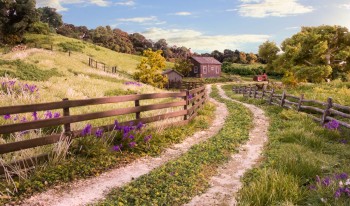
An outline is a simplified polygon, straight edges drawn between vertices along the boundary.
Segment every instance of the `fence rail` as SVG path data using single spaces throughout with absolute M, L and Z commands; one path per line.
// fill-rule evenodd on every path
M 340 125 L 345 127 L 350 128 L 350 123 L 346 122 L 347 119 L 350 119 L 350 106 L 344 106 L 339 104 L 333 103 L 333 100 L 330 96 L 327 100 L 327 102 L 323 102 L 318 100 L 309 100 L 304 98 L 304 94 L 301 94 L 299 97 L 294 95 L 287 94 L 284 90 L 282 94 L 275 93 L 274 89 L 267 90 L 263 87 L 261 91 L 258 91 L 258 88 L 255 86 L 233 86 L 232 91 L 238 94 L 243 94 L 243 96 L 262 99 L 266 100 L 270 104 L 287 108 L 305 112 L 314 120 L 319 122 L 323 125 L 329 121 L 334 120 L 338 121 Z
M 59 142 L 61 138 L 66 138 L 73 139 L 81 137 L 82 130 L 71 130 L 71 123 L 80 122 L 88 120 L 117 116 L 128 114 L 135 114 L 135 118 L 129 121 L 120 123 L 122 125 L 129 125 L 132 121 L 135 125 L 140 122 L 146 124 L 172 118 L 183 117 L 182 119 L 172 124 L 179 125 L 187 124 L 190 121 L 197 115 L 197 111 L 201 108 L 207 99 L 206 90 L 204 86 L 190 90 L 171 93 L 160 93 L 133 95 L 129 95 L 112 97 L 81 100 L 72 100 L 64 99 L 59 102 L 54 102 L 28 105 L 24 105 L 4 107 L 0 107 L 0 115 L 11 115 L 15 114 L 33 112 L 56 109 L 63 109 L 63 116 L 58 118 L 40 120 L 3 125 L 0 126 L 0 136 L 12 133 L 33 129 L 39 129 L 54 126 L 63 126 L 64 130 L 61 134 L 53 134 L 32 139 L 13 142 L 12 143 L 0 144 L 0 155 L 31 148 L 53 144 Z M 134 101 L 134 107 L 120 108 L 106 111 L 89 113 L 74 115 L 70 115 L 70 108 L 113 103 L 130 102 Z M 37 157 L 33 157 L 28 159 L 14 161 L 0 168 L 0 174 L 4 174 L 5 170 L 10 170 L 15 165 L 24 168 L 35 165 L 33 162 L 39 162 L 48 158 L 50 154 L 42 154 Z M 179 111 L 166 112 L 157 115 L 142 117 L 143 112 L 169 108 L 175 108 L 182 107 Z M 160 99 L 163 98 L 175 98 L 173 102 L 141 105 L 141 100 Z M 114 124 L 91 128 L 91 133 L 95 133 L 98 129 L 102 129 L 106 132 L 114 130 Z

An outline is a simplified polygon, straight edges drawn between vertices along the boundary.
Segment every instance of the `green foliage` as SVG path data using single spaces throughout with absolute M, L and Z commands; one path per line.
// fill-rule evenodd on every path
M 22 80 L 35 81 L 45 81 L 54 76 L 61 76 L 61 74 L 57 71 L 56 67 L 49 70 L 43 70 L 39 69 L 36 65 L 29 64 L 19 60 L 12 61 L 6 60 L 0 60 L 0 66 L 7 66 L 12 68 L 13 70 L 10 71 L 5 69 L 6 70 L 0 70 L 0 74 L 6 75 L 4 74 L 6 74 L 13 78 L 18 78 Z
M 12 44 L 20 43 L 22 40 L 24 32 L 29 28 L 32 23 L 38 21 L 36 7 L 35 9 L 35 4 L 36 4 L 35 0 L 19 0 L 15 1 L 0 1 L 0 41 L 5 43 Z
M 28 30 L 29 32 L 38 34 L 42 34 L 46 35 L 50 33 L 50 31 L 49 27 L 47 23 L 39 22 L 34 22 L 30 27 Z
M 137 67 L 138 72 L 135 72 L 134 77 L 137 80 L 143 83 L 152 85 L 159 88 L 163 88 L 164 86 L 168 81 L 166 77 L 161 74 L 165 67 L 165 60 L 163 56 L 162 58 L 162 51 L 160 50 L 154 52 L 150 49 L 144 51 L 144 54 L 145 58 L 142 58 L 141 62 Z
M 264 155 L 266 157 L 261 166 L 251 171 L 244 176 L 244 186 L 239 194 L 239 200 L 242 205 L 249 205 L 253 203 L 256 205 L 281 205 L 285 204 L 292 205 L 349 205 L 350 201 L 348 197 L 343 196 L 338 199 L 334 197 L 335 190 L 340 186 L 334 182 L 335 186 L 321 186 L 316 190 L 309 189 L 316 184 L 316 175 L 322 178 L 327 176 L 331 177 L 344 172 L 348 174 L 350 170 L 349 151 L 350 146 L 348 143 L 344 144 L 340 140 L 345 140 L 349 141 L 349 130 L 345 129 L 341 131 L 330 131 L 322 127 L 307 116 L 292 110 L 286 110 L 278 107 L 267 105 L 265 101 L 244 98 L 240 95 L 233 94 L 231 85 L 224 88 L 226 92 L 230 96 L 245 102 L 249 102 L 261 106 L 266 112 L 270 120 L 269 137 L 269 143 Z
M 189 74 L 193 66 L 193 65 L 190 60 L 191 59 L 177 59 L 173 69 L 179 72 L 185 77 L 187 77 Z
M 215 169 L 220 164 L 228 160 L 232 153 L 236 151 L 239 144 L 248 139 L 248 131 L 250 126 L 251 118 L 249 111 L 241 105 L 230 101 L 225 101 L 219 97 L 217 89 L 213 88 L 212 96 L 225 102 L 229 110 L 229 114 L 223 128 L 218 134 L 206 141 L 192 147 L 186 154 L 175 160 L 168 162 L 163 166 L 154 170 L 150 173 L 141 177 L 122 188 L 113 190 L 107 199 L 98 204 L 100 205 L 181 205 L 189 201 L 191 198 L 204 192 L 209 185 L 208 180 L 215 173 Z
M 110 168 L 120 167 L 135 160 L 137 158 L 147 155 L 157 156 L 166 148 L 173 144 L 181 141 L 196 131 L 200 131 L 203 126 L 203 118 L 206 122 L 211 122 L 214 116 L 215 106 L 209 103 L 206 103 L 195 119 L 189 124 L 184 126 L 167 128 L 156 132 L 154 127 L 145 128 L 143 134 L 152 134 L 152 138 L 149 144 L 143 144 L 132 150 L 123 149 L 123 153 L 112 151 L 110 144 L 112 135 L 106 132 L 103 138 L 97 138 L 93 136 L 86 136 L 78 139 L 74 139 L 66 159 L 56 163 L 51 162 L 43 167 L 38 167 L 28 179 L 21 179 L 15 178 L 15 184 L 17 188 L 17 192 L 13 194 L 9 194 L 12 199 L 0 199 L 0 204 L 4 204 L 17 198 L 30 196 L 34 193 L 44 190 L 51 186 L 68 182 L 78 179 L 85 178 L 98 175 Z M 15 186 L 4 181 L 0 183 L 0 194 L 8 194 L 8 190 L 13 191 Z M 197 121 L 199 117 L 201 120 Z M 142 139 L 137 141 L 144 141 Z
M 302 30 L 298 33 L 287 39 L 282 43 L 281 48 L 284 53 L 277 58 L 273 64 L 274 69 L 286 72 L 291 72 L 295 76 L 297 81 L 304 81 L 319 82 L 324 81 L 325 78 L 330 78 L 334 79 L 339 78 L 346 79 L 345 77 L 350 73 L 350 66 L 344 62 L 349 62 L 350 58 L 350 34 L 347 27 L 322 25 L 317 27 L 302 27 Z
M 125 90 L 117 88 L 118 89 L 114 89 L 108 90 L 104 93 L 104 96 L 112 96 L 127 95 L 135 94 L 138 93 L 134 91 L 129 89 Z
M 46 23 L 51 27 L 55 29 L 56 29 L 62 25 L 63 23 L 62 19 L 62 15 L 56 12 L 56 9 L 47 7 L 42 7 L 44 8 L 38 8 L 39 15 L 40 17 L 40 21 Z
M 263 59 L 266 63 L 270 64 L 271 63 L 277 58 L 277 54 L 280 50 L 277 46 L 275 42 L 266 41 L 266 42 L 259 46 L 259 57 Z
M 79 42 L 62 42 L 58 44 L 59 48 L 60 46 L 64 52 L 72 51 L 81 52 L 82 52 L 82 50 L 86 47 Z

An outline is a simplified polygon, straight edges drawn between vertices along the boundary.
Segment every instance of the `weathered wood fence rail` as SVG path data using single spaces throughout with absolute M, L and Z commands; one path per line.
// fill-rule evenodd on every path
M 41 137 L 4 144 L 0 144 L 0 155 L 26 149 L 57 143 L 62 137 L 66 137 L 72 139 L 81 137 L 82 130 L 71 131 L 71 123 L 130 114 L 135 114 L 135 119 L 126 122 L 122 122 L 121 125 L 128 125 L 132 122 L 135 124 L 141 122 L 145 124 L 159 121 L 171 118 L 183 117 L 181 121 L 178 121 L 172 124 L 179 125 L 186 124 L 196 116 L 198 111 L 206 101 L 206 91 L 204 86 L 190 90 L 173 93 L 160 93 L 133 95 L 120 96 L 79 100 L 73 100 L 63 99 L 63 101 L 28 105 L 20 105 L 16 106 L 0 107 L 0 115 L 9 115 L 41 111 L 63 109 L 63 116 L 52 119 L 47 119 L 3 125 L 0 125 L 0 136 L 6 134 L 54 126 L 63 126 L 63 132 L 60 134 L 53 134 Z M 126 108 L 120 108 L 106 111 L 74 115 L 70 115 L 70 108 L 95 105 L 99 105 L 112 103 L 133 102 L 135 106 Z M 0 168 L 0 174 L 4 174 L 5 170 L 9 170 L 14 166 L 25 168 L 31 167 L 40 161 L 49 159 L 49 154 L 43 154 L 38 156 L 13 162 Z M 142 112 L 150 111 L 175 107 L 183 107 L 178 111 L 166 112 L 154 116 L 142 117 Z M 166 103 L 161 103 L 146 105 L 141 105 L 141 100 L 160 99 L 163 98 L 175 98 L 176 100 Z M 106 132 L 114 130 L 114 124 L 111 124 L 92 128 L 91 133 L 94 134 L 98 129 L 102 129 Z
M 334 103 L 331 97 L 328 98 L 326 102 L 315 100 L 309 100 L 304 98 L 304 94 L 297 96 L 289 94 L 285 91 L 281 94 L 275 93 L 274 89 L 266 90 L 264 86 L 260 90 L 255 86 L 248 85 L 250 86 L 233 86 L 233 91 L 238 94 L 243 94 L 243 96 L 261 99 L 265 99 L 268 103 L 274 105 L 305 112 L 312 118 L 323 125 L 329 121 L 336 120 L 341 125 L 345 127 L 350 128 L 350 123 L 345 121 L 350 118 L 350 107 Z

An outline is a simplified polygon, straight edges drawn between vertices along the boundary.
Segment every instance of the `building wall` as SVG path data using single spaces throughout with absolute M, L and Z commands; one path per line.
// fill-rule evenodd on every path
M 181 81 L 182 81 L 182 77 L 178 74 L 175 72 L 171 72 L 167 74 L 167 75 L 169 82 L 176 81 L 174 82 Z
M 221 65 L 213 64 L 202 64 L 201 67 L 201 71 L 202 77 L 206 78 L 215 77 L 219 77 L 221 74 Z

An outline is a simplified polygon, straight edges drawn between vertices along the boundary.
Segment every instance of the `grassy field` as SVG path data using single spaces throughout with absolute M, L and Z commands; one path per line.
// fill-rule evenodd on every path
M 349 130 L 343 129 L 330 131 L 322 127 L 304 114 L 274 106 L 267 105 L 265 101 L 244 98 L 240 95 L 234 94 L 231 90 L 232 86 L 225 86 L 225 90 L 228 95 L 233 98 L 241 101 L 251 103 L 263 108 L 270 119 L 269 138 L 269 142 L 265 149 L 264 156 L 261 166 L 250 171 L 244 177 L 244 186 L 239 195 L 240 205 L 350 205 L 350 200 L 348 194 L 350 180 L 348 176 L 350 169 L 350 160 Z

